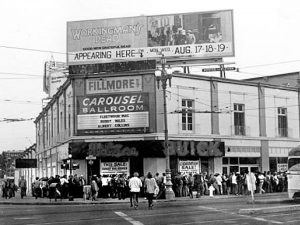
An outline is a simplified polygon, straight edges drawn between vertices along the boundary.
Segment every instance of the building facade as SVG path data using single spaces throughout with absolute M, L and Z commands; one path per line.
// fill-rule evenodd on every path
M 89 75 L 71 74 L 69 78 L 35 120 L 37 140 L 36 155 L 38 161 L 37 176 L 42 177 L 74 173 L 83 175 L 87 177 L 93 174 L 107 175 L 117 173 L 123 173 L 132 174 L 135 170 L 145 175 L 148 171 L 163 173 L 166 168 L 166 164 L 164 148 L 164 119 L 162 89 L 158 86 L 153 70 L 131 71 L 133 72 L 105 73 L 98 75 Z M 299 93 L 297 88 L 210 77 L 188 74 L 174 73 L 172 79 L 172 86 L 167 88 L 167 111 L 169 140 L 170 164 L 172 172 L 205 171 L 209 173 L 225 173 L 248 170 L 255 171 L 281 171 L 286 170 L 287 162 L 287 154 L 289 149 L 300 144 L 299 103 Z M 76 170 L 70 170 L 69 164 L 76 165 Z

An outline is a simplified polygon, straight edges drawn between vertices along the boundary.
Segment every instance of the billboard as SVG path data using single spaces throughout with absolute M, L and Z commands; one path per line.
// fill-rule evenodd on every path
M 44 70 L 43 89 L 45 93 L 49 95 L 50 98 L 52 98 L 59 88 L 67 79 L 67 72 L 66 67 L 67 69 L 66 63 L 62 62 L 50 61 L 46 61 L 48 62 L 45 62 Z
M 77 97 L 77 104 L 78 108 L 77 117 L 77 129 L 79 134 L 106 134 L 129 133 L 144 133 L 148 131 L 149 127 L 149 93 L 138 92 L 140 93 L 125 93 L 97 94 Z
M 178 14 L 121 18 L 68 22 L 67 25 L 67 43 L 68 65 L 89 64 L 104 62 L 115 62 L 127 60 L 150 59 L 159 58 L 162 53 L 167 57 L 195 57 L 204 59 L 209 58 L 218 58 L 230 56 L 234 56 L 233 14 L 233 10 L 221 10 L 223 11 L 201 12 Z
M 37 159 L 16 159 L 15 163 L 16 168 L 37 168 Z

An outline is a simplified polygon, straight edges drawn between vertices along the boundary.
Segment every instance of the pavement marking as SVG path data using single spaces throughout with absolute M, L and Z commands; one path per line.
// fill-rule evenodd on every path
M 254 217 L 245 215 L 241 215 L 233 212 L 228 212 L 224 210 L 220 210 L 216 208 L 211 207 L 199 206 L 197 207 L 200 208 L 201 208 L 210 210 L 218 212 L 229 213 L 229 214 L 238 216 L 246 218 L 255 220 L 260 221 L 261 221 L 277 224 L 285 224 L 282 222 L 273 220 L 269 220 L 264 218 L 258 217 Z
M 300 221 L 300 220 L 293 220 L 289 221 L 285 221 L 285 223 L 292 223 Z
M 186 223 L 174 224 L 169 224 L 172 225 L 182 225 L 197 224 L 204 224 L 211 223 L 220 222 L 224 222 L 224 224 L 227 220 L 229 224 L 229 221 L 231 225 L 232 223 L 232 221 L 240 220 L 240 218 L 232 218 L 234 219 L 229 219 L 223 220 L 225 219 L 217 220 L 208 220 L 204 221 L 190 222 Z
M 82 222 L 95 221 L 112 220 L 121 220 L 121 218 L 119 219 L 108 217 L 104 218 L 99 218 L 91 219 L 87 219 L 81 220 L 83 219 L 73 220 L 58 221 L 48 222 L 40 223 L 42 222 L 35 223 L 31 223 L 25 225 L 45 225 L 62 224 L 68 224 L 73 223 L 78 224 L 78 222 Z
M 137 221 L 130 217 L 126 214 L 121 212 L 116 212 L 114 213 L 128 221 L 129 222 L 134 225 L 142 225 L 144 224 L 139 221 Z
M 34 216 L 30 216 L 32 217 L 17 217 L 12 219 L 17 220 L 28 220 L 35 219 L 39 219 L 42 217 L 38 216 L 40 217 Z

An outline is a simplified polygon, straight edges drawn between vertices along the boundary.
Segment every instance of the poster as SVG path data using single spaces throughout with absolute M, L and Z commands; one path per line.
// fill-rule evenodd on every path
M 186 160 L 182 161 L 179 161 L 178 167 L 178 171 L 182 173 L 180 174 L 187 174 L 192 173 L 193 175 L 200 172 L 200 164 L 199 160 Z
M 123 174 L 129 175 L 129 162 L 127 161 L 123 162 L 101 162 L 100 165 L 100 174 L 103 175 Z

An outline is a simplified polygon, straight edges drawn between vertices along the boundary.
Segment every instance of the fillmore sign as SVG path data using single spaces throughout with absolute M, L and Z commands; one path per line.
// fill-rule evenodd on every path
M 86 84 L 86 93 L 89 94 L 105 93 L 112 92 L 129 92 L 142 91 L 142 76 L 127 76 L 123 77 L 110 77 L 98 79 L 87 79 Z

